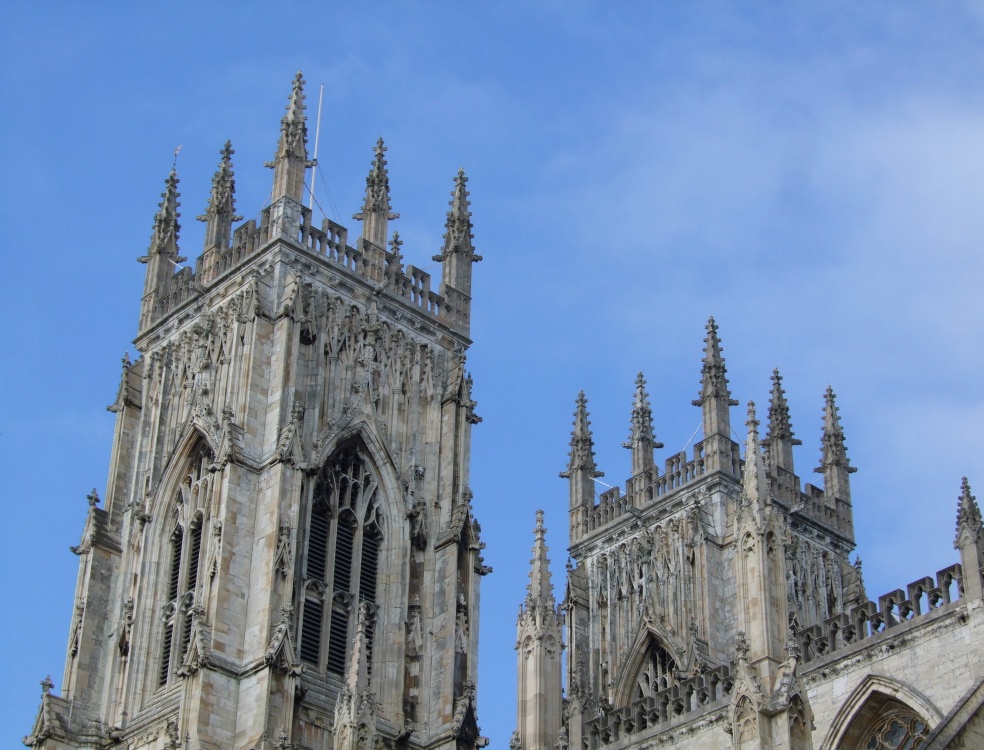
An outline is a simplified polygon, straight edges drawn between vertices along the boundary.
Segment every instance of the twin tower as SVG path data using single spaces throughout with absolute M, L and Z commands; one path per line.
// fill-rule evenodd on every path
M 60 695 L 45 680 L 41 707 L 26 745 L 39 750 L 473 750 L 488 744 L 479 732 L 476 700 L 479 582 L 487 572 L 469 486 L 470 430 L 479 420 L 466 367 L 475 251 L 465 174 L 457 173 L 440 253 L 441 283 L 405 261 L 393 222 L 383 142 L 377 143 L 361 212 L 362 235 L 350 245 L 346 228 L 326 218 L 318 227 L 303 202 L 310 167 L 301 74 L 294 81 L 273 162 L 272 196 L 255 221 L 236 216 L 231 144 L 224 145 L 204 215 L 205 243 L 192 267 L 179 251 L 178 178 L 169 174 L 150 240 L 134 362 L 126 358 L 113 411 L 116 424 L 105 499 L 92 492 L 78 554 L 79 574 Z M 518 720 L 509 750 L 691 749 L 800 750 L 949 748 L 984 734 L 984 620 L 981 513 L 965 482 L 959 497 L 956 542 L 961 562 L 870 601 L 850 552 L 855 548 L 849 464 L 832 391 L 827 391 L 822 440 L 823 489 L 801 482 L 793 467 L 793 432 L 780 378 L 775 373 L 765 438 L 750 403 L 744 451 L 731 437 L 731 396 L 714 320 L 708 323 L 700 394 L 704 434 L 691 453 L 670 456 L 659 470 L 650 404 L 640 375 L 631 414 L 632 473 L 624 486 L 595 495 L 597 469 L 585 397 L 578 397 L 568 466 L 570 561 L 559 604 L 551 586 L 542 513 L 537 516 L 532 570 L 518 625 Z

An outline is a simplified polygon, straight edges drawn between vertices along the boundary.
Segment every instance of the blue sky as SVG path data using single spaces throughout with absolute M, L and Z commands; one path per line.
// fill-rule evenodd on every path
M 0 736 L 11 747 L 31 728 L 44 675 L 60 687 L 77 563 L 68 549 L 81 533 L 88 491 L 105 485 L 120 357 L 133 346 L 144 268 L 134 260 L 146 250 L 154 212 L 176 145 L 183 206 L 182 251 L 193 259 L 202 249 L 201 213 L 221 144 L 234 142 L 239 213 L 256 215 L 268 195 L 278 127 L 293 73 L 304 70 L 312 109 L 326 84 L 316 196 L 328 215 L 358 233 L 356 221 L 376 137 L 386 138 L 394 207 L 407 261 L 426 268 L 440 244 L 451 179 L 460 165 L 470 176 L 476 245 L 485 260 L 475 268 L 471 368 L 482 422 L 474 431 L 472 485 L 493 574 L 484 580 L 479 724 L 501 749 L 514 726 L 514 613 L 524 593 L 535 509 L 544 507 L 558 586 L 565 562 L 567 487 L 556 475 L 565 465 L 574 398 L 582 387 L 589 398 L 598 462 L 610 484 L 623 484 L 630 465 L 625 440 L 636 371 L 647 376 L 662 458 L 683 448 L 699 423 L 696 397 L 705 321 L 717 317 L 737 407 L 731 416 L 740 435 L 746 400 L 766 404 L 772 367 L 781 368 L 798 438 L 797 471 L 808 482 L 818 461 L 823 390 L 835 387 L 852 462 L 857 540 L 873 597 L 951 564 L 956 499 L 962 475 L 984 493 L 984 315 L 984 7 L 979 3 L 870 2 L 866 3 L 434 2 L 260 4 L 20 3 L 8 8 L 0 36 L 0 79 L 5 290 L 0 335 L 0 471 L 4 487 L 2 664 Z

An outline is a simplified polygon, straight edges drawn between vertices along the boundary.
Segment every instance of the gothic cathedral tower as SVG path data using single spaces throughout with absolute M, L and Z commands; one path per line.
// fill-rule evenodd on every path
M 486 572 L 469 489 L 470 429 L 478 421 L 464 358 L 469 340 L 472 263 L 482 259 L 474 252 L 466 177 L 457 173 L 441 253 L 444 274 L 437 293 L 427 273 L 404 263 L 398 233 L 388 241 L 389 185 L 381 138 L 367 181 L 362 236 L 350 247 L 345 228 L 326 218 L 318 228 L 302 201 L 309 161 L 302 77 L 294 80 L 274 159 L 272 200 L 259 217 L 235 228 L 233 149 L 225 143 L 204 215 L 206 244 L 194 267 L 180 268 L 177 175 L 170 172 L 154 223 L 136 345 L 141 358 L 125 363 L 114 411 L 116 427 L 105 501 L 93 494 L 81 543 L 78 585 L 61 696 L 45 688 L 41 710 L 26 744 L 38 750 L 70 748 L 411 749 L 469 750 L 485 744 L 475 723 L 479 581 Z

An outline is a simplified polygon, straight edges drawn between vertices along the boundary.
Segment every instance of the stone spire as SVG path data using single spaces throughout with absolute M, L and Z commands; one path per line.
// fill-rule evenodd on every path
M 334 728 L 335 738 L 335 747 L 341 750 L 356 750 L 359 746 L 359 739 L 366 741 L 366 746 L 373 747 L 375 735 L 376 701 L 369 684 L 369 656 L 370 630 L 373 626 L 368 605 L 363 601 L 359 606 L 355 634 L 351 646 L 343 684 L 335 706 Z M 364 727 L 365 736 L 359 737 L 359 727 Z
M 536 510 L 536 525 L 534 529 L 534 545 L 532 549 L 531 570 L 529 574 L 530 581 L 527 587 L 527 596 L 525 602 L 526 609 L 531 610 L 536 607 L 554 610 L 556 605 L 551 580 L 547 555 L 548 548 L 545 541 L 544 510 Z
M 782 379 L 778 369 L 774 369 L 772 376 L 772 391 L 768 415 L 768 433 L 767 438 L 761 442 L 768 450 L 771 465 L 793 473 L 794 469 L 792 447 L 803 444 L 801 440 L 795 438 L 791 425 L 789 410 L 784 391 L 781 385 Z
M 307 136 L 303 86 L 305 82 L 299 70 L 293 81 L 292 91 L 281 124 L 281 132 L 274 160 L 265 165 L 274 169 L 274 178 L 271 202 L 275 203 L 283 197 L 287 197 L 300 204 L 303 198 L 305 172 L 306 168 L 314 166 L 315 162 L 307 159 Z
M 984 538 L 982 538 L 982 514 L 975 498 L 971 493 L 968 481 L 965 476 L 962 480 L 961 493 L 958 502 L 954 548 L 960 551 L 963 576 L 963 595 L 968 598 L 981 598 L 984 593 L 984 584 L 982 584 L 982 568 L 984 568 Z
M 375 156 L 366 180 L 366 194 L 362 211 L 353 215 L 353 218 L 364 222 L 362 237 L 380 247 L 385 249 L 388 233 L 388 221 L 398 219 L 400 214 L 391 212 L 389 181 L 384 154 L 387 149 L 380 136 L 374 150 Z
M 813 471 L 824 475 L 824 489 L 828 505 L 832 504 L 836 498 L 850 505 L 851 500 L 849 475 L 857 470 L 851 466 L 847 455 L 844 434 L 839 422 L 838 410 L 835 403 L 835 394 L 829 385 L 825 393 L 825 400 L 821 464 Z
M 597 470 L 595 462 L 593 444 L 586 398 L 582 389 L 577 396 L 570 447 L 568 469 L 559 475 L 570 480 L 570 509 L 587 504 L 594 505 L 594 478 L 604 476 L 603 472 Z
M 154 303 L 154 295 L 164 282 L 174 275 L 177 265 L 188 259 L 179 255 L 178 240 L 180 228 L 179 222 L 178 179 L 173 167 L 165 182 L 165 190 L 161 195 L 162 199 L 155 214 L 150 246 L 146 255 L 139 257 L 138 261 L 147 265 L 141 317 L 142 323 L 149 322 L 149 315 Z
M 710 317 L 706 326 L 705 351 L 702 370 L 702 384 L 699 397 L 693 401 L 693 405 L 702 407 L 703 419 L 703 432 L 705 440 L 713 435 L 721 435 L 730 440 L 730 420 L 729 407 L 737 405 L 738 401 L 731 399 L 726 373 L 726 369 L 718 336 L 718 328 L 713 317 Z
M 653 451 L 657 448 L 662 448 L 663 444 L 656 441 L 652 424 L 652 412 L 649 401 L 649 397 L 645 390 L 646 382 L 642 372 L 639 372 L 636 381 L 636 389 L 631 416 L 629 441 L 622 443 L 623 447 L 632 450 L 632 474 L 635 475 L 653 466 Z
M 530 578 L 525 601 L 521 607 L 517 627 L 518 674 L 517 705 L 517 729 L 513 737 L 523 750 L 553 750 L 561 727 L 563 710 L 562 699 L 561 657 L 563 617 L 557 611 L 550 578 L 542 510 L 537 510 Z
M 482 260 L 481 256 L 475 253 L 472 243 L 473 238 L 469 196 L 466 186 L 468 180 L 462 168 L 458 170 L 447 216 L 444 237 L 444 244 L 440 254 L 433 256 L 433 260 L 445 263 L 442 278 L 442 287 L 451 287 L 469 299 L 471 295 L 471 264 Z
M 760 424 L 756 417 L 755 405 L 754 401 L 749 401 L 747 406 L 748 410 L 746 423 L 747 429 L 745 460 L 742 480 L 743 496 L 755 515 L 757 522 L 761 524 L 767 498 L 767 486 L 764 461 L 759 438 L 758 428 Z
M 217 246 L 223 249 L 228 248 L 232 232 L 232 223 L 244 218 L 235 214 L 235 183 L 231 156 L 235 153 L 231 146 L 231 141 L 227 140 L 220 153 L 221 159 L 212 180 L 212 186 L 209 202 L 204 214 L 197 217 L 198 220 L 206 223 L 205 241 L 205 249 Z

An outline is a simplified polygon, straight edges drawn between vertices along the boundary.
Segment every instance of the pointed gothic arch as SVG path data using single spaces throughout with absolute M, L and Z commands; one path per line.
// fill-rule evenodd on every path
M 923 724 L 927 733 L 942 720 L 943 715 L 929 699 L 914 689 L 895 679 L 877 675 L 868 675 L 854 690 L 838 711 L 819 750 L 847 750 L 857 747 L 863 747 L 862 743 L 870 739 L 870 735 L 890 731 L 893 719 L 904 726 L 902 731 L 919 734 L 922 730 L 912 722 L 917 721 Z M 876 743 L 872 747 L 878 750 L 891 746 Z
M 302 542 L 298 551 L 299 591 L 296 609 L 298 613 L 298 657 L 312 674 L 343 676 L 360 603 L 366 602 L 374 615 L 381 605 L 380 573 L 388 558 L 404 547 L 406 533 L 393 506 L 395 499 L 385 480 L 386 472 L 362 430 L 354 428 L 348 430 L 326 451 L 317 473 L 308 480 L 302 519 Z M 369 627 L 366 637 L 370 674 L 372 669 L 375 630 Z
M 659 633 L 652 622 L 646 622 L 640 630 L 617 679 L 614 697 L 614 706 L 626 706 L 642 698 L 647 698 L 677 683 L 677 673 L 684 665 L 681 655 L 671 644 L 667 635 Z
M 160 606 L 154 608 L 160 615 L 156 630 L 155 644 L 149 654 L 151 667 L 147 672 L 154 675 L 154 689 L 165 689 L 174 684 L 174 679 L 191 646 L 193 622 L 197 612 L 203 612 L 202 583 L 207 574 L 205 568 L 207 536 L 205 532 L 213 514 L 215 485 L 212 471 L 215 455 L 211 441 L 195 429 L 191 429 L 182 441 L 164 476 L 153 504 L 156 533 L 155 554 L 158 579 L 155 585 Z

